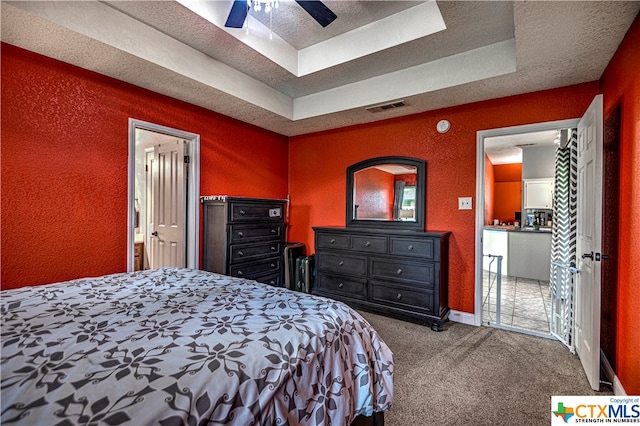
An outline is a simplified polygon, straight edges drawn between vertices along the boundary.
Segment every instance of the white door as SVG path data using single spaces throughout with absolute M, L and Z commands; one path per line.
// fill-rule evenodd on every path
M 167 266 L 180 267 L 185 267 L 185 209 L 186 203 L 185 154 L 185 147 L 186 141 L 178 139 L 173 142 L 155 145 L 153 151 L 153 159 L 150 169 L 151 173 L 149 177 L 151 184 L 151 191 L 152 199 L 150 203 L 151 217 L 149 241 L 150 247 L 149 254 L 150 268 L 155 269 Z
M 576 281 L 576 310 L 575 315 L 576 349 L 591 386 L 595 390 L 599 390 L 600 366 L 600 332 L 601 310 L 601 266 L 602 206 L 602 159 L 603 137 L 603 106 L 602 95 L 597 95 L 578 124 L 578 185 L 577 234 L 577 267 L 579 271 Z

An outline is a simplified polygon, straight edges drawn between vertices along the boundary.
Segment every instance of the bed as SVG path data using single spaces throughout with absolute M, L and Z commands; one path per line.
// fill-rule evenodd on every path
M 202 271 L 178 268 L 163 269 L 117 274 L 0 292 L 2 323 L 1 358 L 1 424 L 29 425 L 121 424 L 140 425 L 223 425 L 348 425 L 366 418 L 375 419 L 390 408 L 393 396 L 394 355 L 363 317 L 342 303 L 251 281 Z

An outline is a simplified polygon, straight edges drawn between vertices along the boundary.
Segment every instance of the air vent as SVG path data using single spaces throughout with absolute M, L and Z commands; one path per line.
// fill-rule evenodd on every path
M 395 101 L 388 103 L 377 105 L 372 106 L 365 109 L 368 111 L 374 113 L 380 112 L 393 109 L 400 108 L 407 106 L 407 104 L 403 101 L 405 100 L 397 100 L 399 101 Z
M 514 146 L 520 148 L 534 146 L 536 145 L 533 143 L 526 143 L 524 144 L 518 144 Z

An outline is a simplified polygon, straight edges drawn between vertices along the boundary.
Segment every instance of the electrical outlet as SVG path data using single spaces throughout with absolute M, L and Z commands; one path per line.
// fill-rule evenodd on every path
M 460 197 L 458 198 L 459 206 L 459 210 L 471 210 L 472 208 L 472 197 Z

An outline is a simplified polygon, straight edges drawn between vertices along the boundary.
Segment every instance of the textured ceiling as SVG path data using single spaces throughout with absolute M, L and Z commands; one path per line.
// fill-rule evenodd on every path
M 2 37 L 3 41 L 237 118 L 275 132 L 291 136 L 500 97 L 598 80 L 639 10 L 640 2 L 580 1 L 527 2 L 471 1 L 406 2 L 402 1 L 325 1 L 339 18 L 323 29 L 297 3 L 282 1 L 271 19 L 251 12 L 249 30 L 225 30 L 223 24 L 232 1 L 179 1 L 2 2 Z M 372 113 L 364 108 L 403 98 L 407 107 Z
M 501 136 L 490 137 L 484 138 L 484 143 L 485 153 L 494 165 L 501 164 L 505 164 L 522 163 L 523 147 L 532 147 L 557 146 L 556 139 L 560 140 L 559 130 L 543 131 Z

